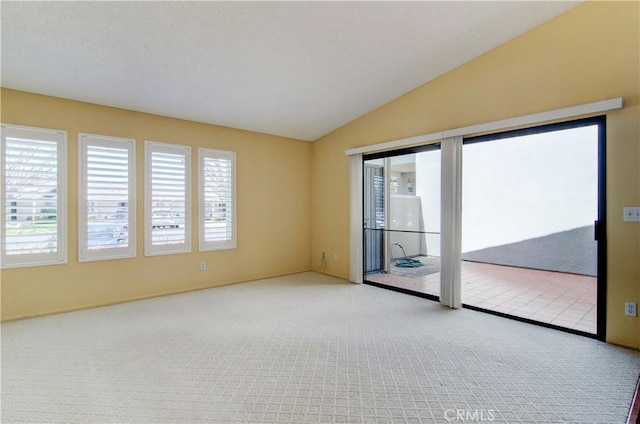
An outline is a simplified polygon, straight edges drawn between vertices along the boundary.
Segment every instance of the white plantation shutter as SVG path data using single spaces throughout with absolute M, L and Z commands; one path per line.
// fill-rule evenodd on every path
M 199 148 L 199 210 L 200 230 L 199 251 L 236 248 L 236 209 L 235 176 L 236 157 L 235 152 Z
M 1 264 L 2 268 L 66 263 L 66 132 L 2 124 L 1 172 L 0 170 L 2 208 L 2 233 Z
M 170 144 L 147 141 L 145 145 L 146 152 L 145 189 L 145 213 L 146 255 L 153 255 L 191 252 L 191 234 L 190 167 L 190 147 Z
M 135 233 L 135 140 L 85 134 L 79 134 L 79 228 L 78 232 L 79 260 L 84 261 L 135 257 L 136 252 Z

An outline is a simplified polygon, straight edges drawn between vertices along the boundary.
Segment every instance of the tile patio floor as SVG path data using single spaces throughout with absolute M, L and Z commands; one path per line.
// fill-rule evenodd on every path
M 597 281 L 595 277 L 488 264 L 462 261 L 462 300 L 464 304 L 520 317 L 592 334 L 596 334 L 596 293 Z M 370 274 L 365 277 L 370 281 L 432 295 L 439 296 L 439 272 L 420 277 L 395 276 L 393 271 L 388 274 Z

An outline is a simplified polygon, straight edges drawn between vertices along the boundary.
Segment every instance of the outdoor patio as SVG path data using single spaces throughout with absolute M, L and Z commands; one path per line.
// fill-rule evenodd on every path
M 473 262 L 462 261 L 462 300 L 464 304 L 592 334 L 596 334 L 596 305 L 597 281 L 595 277 Z M 438 258 L 419 257 L 424 266 L 417 268 L 399 268 L 392 265 L 390 274 L 380 273 L 367 275 L 366 280 L 377 283 L 422 293 L 439 296 L 440 280 Z

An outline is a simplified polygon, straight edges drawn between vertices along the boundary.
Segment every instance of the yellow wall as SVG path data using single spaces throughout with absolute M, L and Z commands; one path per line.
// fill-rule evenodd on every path
M 68 168 L 69 264 L 1 270 L 2 320 L 94 306 L 272 276 L 310 270 L 310 158 L 312 145 L 306 142 L 78 102 L 17 91 L 2 89 L 1 121 L 7 123 L 64 130 L 68 131 Z M 77 136 L 78 132 L 133 138 L 137 141 L 137 257 L 132 259 L 77 263 Z M 192 146 L 192 183 L 193 197 L 192 254 L 145 257 L 143 238 L 143 199 L 144 143 L 146 139 Z M 197 212 L 197 146 L 237 151 L 238 249 L 198 253 Z M 201 260 L 207 263 L 206 271 L 198 270 Z
M 640 224 L 621 222 L 623 205 L 640 205 L 640 5 L 636 2 L 588 2 L 387 104 L 311 144 L 283 138 L 3 89 L 1 122 L 67 130 L 69 147 L 69 264 L 63 265 L 3 270 L 1 274 L 2 320 L 112 303 L 311 269 L 347 279 L 349 266 L 349 171 L 345 149 L 616 97 L 624 97 L 625 109 L 607 114 L 608 262 L 608 341 L 640 349 L 640 320 L 623 316 L 623 301 L 640 302 Z M 144 139 L 238 151 L 238 250 L 197 253 L 197 224 L 193 228 L 193 254 L 143 257 L 143 225 L 138 226 L 138 255 L 135 259 L 82 263 L 77 263 L 77 132 L 135 138 L 138 144 L 137 161 L 138 223 L 143 223 L 143 144 Z M 321 252 L 327 255 L 327 267 L 320 267 Z M 199 271 L 199 262 L 207 261 L 207 271 Z M 196 220 L 198 210 L 194 206 L 192 219 Z M 196 166 L 191 177 L 196 185 Z
M 313 146 L 312 165 L 312 266 L 314 270 L 345 278 L 349 275 L 349 169 L 344 150 L 397 139 L 623 96 L 625 108 L 607 114 L 607 146 L 608 280 L 607 340 L 615 343 L 640 349 L 640 318 L 625 317 L 623 311 L 623 301 L 640 302 L 640 224 L 622 222 L 622 206 L 640 205 L 640 11 L 638 2 L 588 2 L 574 8 L 545 24 L 414 90 L 316 141 Z M 330 256 L 325 268 L 320 267 L 321 251 L 338 254 L 337 262 Z

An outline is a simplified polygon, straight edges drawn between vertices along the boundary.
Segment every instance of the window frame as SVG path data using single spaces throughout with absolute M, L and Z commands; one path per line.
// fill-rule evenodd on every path
M 145 140 L 144 200 L 144 216 L 145 238 L 145 256 L 153 256 L 191 253 L 191 207 L 191 147 L 187 145 L 169 143 Z M 152 202 L 153 198 L 152 175 L 153 170 L 152 165 L 152 158 L 154 152 L 177 155 L 183 155 L 185 159 L 185 192 L 184 231 L 185 239 L 184 243 L 158 244 L 153 245 L 153 234 L 152 221 L 153 211 Z
M 78 262 L 84 262 L 132 258 L 136 257 L 136 145 L 136 141 L 132 139 L 84 133 L 78 133 Z M 118 247 L 93 250 L 89 250 L 85 242 L 88 232 L 88 225 L 87 212 L 91 202 L 87 201 L 87 154 L 89 146 L 94 146 L 127 149 L 128 153 L 128 194 L 127 202 L 128 214 L 127 218 L 128 240 L 127 247 Z
M 232 151 L 219 150 L 206 148 L 199 148 L 198 153 L 199 171 L 198 169 L 199 185 L 199 251 L 229 250 L 237 248 L 237 219 L 236 170 L 237 166 L 236 159 L 236 152 Z M 205 183 L 204 173 L 205 161 L 208 158 L 231 160 L 231 238 L 227 240 L 217 241 L 206 241 L 205 227 L 206 223 L 205 216 L 206 214 Z
M 64 264 L 68 262 L 67 248 L 68 244 L 67 235 L 67 196 L 68 192 L 67 181 L 67 131 L 60 130 L 1 123 L 1 132 L 2 146 L 0 150 L 0 197 L 2 204 L 0 215 L 0 224 L 2 228 L 2 234 L 0 240 L 0 269 L 16 268 Z M 56 143 L 56 181 L 56 252 L 7 255 L 6 242 L 7 207 L 4 203 L 6 188 L 6 153 L 5 153 L 7 137 L 21 137 L 36 140 Z

